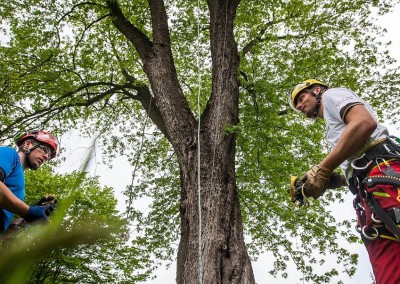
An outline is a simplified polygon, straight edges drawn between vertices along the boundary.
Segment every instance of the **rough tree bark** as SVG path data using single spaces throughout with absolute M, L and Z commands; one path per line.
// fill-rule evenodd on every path
M 225 128 L 238 123 L 238 113 L 239 91 L 238 75 L 239 57 L 233 31 L 233 23 L 240 0 L 207 0 L 210 13 L 210 36 L 212 63 L 212 92 L 201 118 L 200 157 L 202 226 L 201 235 L 202 245 L 201 249 L 203 278 L 203 283 L 255 283 L 250 260 L 244 243 L 241 212 L 236 185 L 235 166 L 235 152 L 236 138 L 234 133 L 230 134 L 225 132 Z M 178 79 L 171 50 L 166 11 L 163 0 L 149 0 L 152 21 L 153 39 L 149 38 L 126 19 L 116 0 L 107 1 L 115 27 L 132 42 L 140 56 L 154 96 L 154 107 L 160 115 L 155 122 L 163 130 L 173 147 L 179 161 L 181 185 L 181 236 L 178 253 L 177 270 L 177 283 L 199 283 L 200 266 L 198 249 L 199 241 L 199 226 L 197 160 L 198 143 L 197 138 L 197 122 L 185 98 Z

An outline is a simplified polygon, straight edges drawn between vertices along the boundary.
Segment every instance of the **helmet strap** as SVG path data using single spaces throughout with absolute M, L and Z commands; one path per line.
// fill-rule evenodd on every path
M 314 113 L 313 114 L 315 118 L 316 116 L 317 118 L 318 114 L 321 104 L 321 95 L 317 95 L 316 98 L 317 101 L 314 109 Z
M 23 150 L 23 151 L 25 155 L 25 158 L 27 166 L 31 169 L 33 169 L 32 165 L 29 159 L 29 156 L 32 151 L 39 147 L 40 143 L 38 144 L 37 144 L 30 148 L 31 149 Z
M 315 92 L 311 91 L 310 92 L 316 99 L 316 103 L 313 113 L 314 118 L 317 118 L 318 116 L 318 114 L 321 104 L 322 95 L 324 92 L 319 91 L 318 96 Z

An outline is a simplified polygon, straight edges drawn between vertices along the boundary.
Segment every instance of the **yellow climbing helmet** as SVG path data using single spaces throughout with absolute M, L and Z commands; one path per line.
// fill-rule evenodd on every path
M 321 85 L 327 88 L 329 88 L 330 87 L 326 84 L 322 82 L 315 79 L 308 79 L 296 85 L 291 92 L 289 99 L 289 103 L 292 108 L 297 111 L 299 111 L 295 108 L 296 106 L 296 101 L 298 97 L 302 92 L 304 90 L 314 85 Z

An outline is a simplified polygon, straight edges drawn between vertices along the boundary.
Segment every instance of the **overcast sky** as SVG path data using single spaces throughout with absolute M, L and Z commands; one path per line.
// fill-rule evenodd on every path
M 108 167 L 101 165 L 92 166 L 92 173 L 100 176 L 101 183 L 105 185 L 112 186 L 115 190 L 117 196 L 120 196 L 120 208 L 124 209 L 124 202 L 122 197 L 122 193 L 131 181 L 131 176 L 132 168 L 124 158 L 117 158 L 114 163 L 114 168 L 110 170 Z M 299 280 L 300 276 L 293 267 L 289 270 L 290 278 L 281 280 L 275 279 L 267 273 L 272 269 L 272 257 L 267 252 L 255 262 L 252 262 L 257 284 L 262 284 L 307 284 Z M 73 169 L 77 169 L 81 166 L 83 154 L 91 142 L 87 140 L 87 145 L 80 143 L 78 144 L 83 146 L 79 148 L 76 147 L 76 133 L 63 138 L 62 145 L 67 148 L 66 154 L 67 162 L 60 166 L 60 171 L 65 172 L 69 172 Z M 399 36 L 400 26 L 400 9 L 399 4 L 394 11 L 379 20 L 379 25 L 386 27 L 388 31 L 387 38 L 393 42 L 390 48 L 392 54 L 400 63 L 400 40 Z M 360 253 L 358 271 L 355 277 L 350 279 L 345 275 L 335 279 L 336 281 L 340 279 L 346 284 L 367 284 L 371 283 L 370 275 L 372 271 L 364 245 L 350 245 L 350 251 Z M 333 204 L 332 207 L 337 213 L 335 217 L 339 219 L 355 219 L 355 213 L 352 204 L 352 195 L 348 193 L 345 204 Z M 155 280 L 150 280 L 144 284 L 164 284 L 175 283 L 175 263 L 171 268 L 167 270 L 163 267 L 157 271 L 158 278 Z M 399 131 L 394 129 L 399 126 L 391 126 L 389 122 L 386 124 L 395 135 L 400 136 Z M 99 153 L 96 162 L 101 162 Z M 332 257 L 332 261 L 336 260 Z M 330 256 L 327 256 L 328 261 Z

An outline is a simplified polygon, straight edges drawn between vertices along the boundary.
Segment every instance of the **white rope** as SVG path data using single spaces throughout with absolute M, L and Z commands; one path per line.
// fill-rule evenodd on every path
M 203 282 L 203 275 L 202 252 L 202 222 L 201 199 L 201 168 L 200 159 L 201 155 L 200 140 L 201 116 L 200 98 L 201 90 L 201 74 L 200 69 L 201 71 L 200 56 L 200 40 L 199 42 L 200 34 L 200 0 L 198 0 L 197 5 L 197 37 L 196 41 L 197 47 L 197 54 L 198 88 L 198 96 L 197 100 L 198 116 L 197 142 L 198 146 L 197 157 L 197 171 L 198 187 L 197 191 L 198 197 L 198 212 L 199 216 L 198 233 L 198 251 L 199 273 L 199 283 L 202 284 Z

